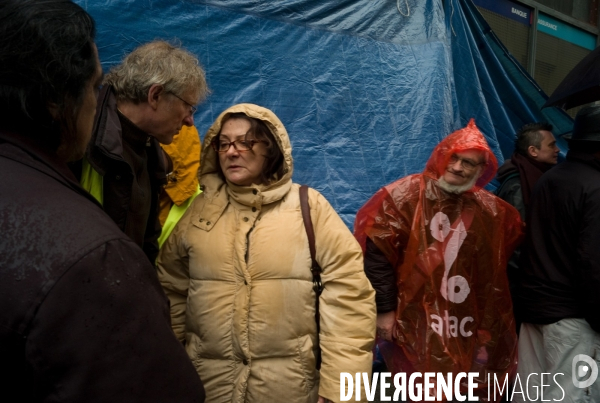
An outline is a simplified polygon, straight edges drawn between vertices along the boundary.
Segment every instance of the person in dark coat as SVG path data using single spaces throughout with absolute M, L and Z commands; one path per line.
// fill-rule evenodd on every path
M 500 186 L 496 191 L 496 195 L 511 204 L 519 211 L 522 220 L 526 222 L 526 211 L 534 186 L 542 175 L 557 163 L 559 150 L 552 132 L 552 125 L 544 122 L 537 122 L 524 125 L 516 135 L 515 144 L 515 152 L 498 170 L 498 179 Z
M 499 187 L 496 191 L 496 195 L 506 201 L 517 209 L 523 222 L 527 222 L 526 217 L 526 210 L 529 203 L 534 186 L 544 173 L 557 164 L 559 149 L 556 144 L 556 140 L 552 133 L 552 125 L 544 122 L 538 122 L 525 125 L 518 131 L 515 141 L 515 152 L 498 170 L 497 178 L 500 183 Z M 519 267 L 519 262 L 522 246 L 518 246 L 513 253 L 508 262 L 507 271 L 511 292 L 514 297 Z M 516 328 L 518 334 L 520 325 L 517 318 Z
M 597 351 L 600 346 L 600 113 L 600 106 L 592 106 L 581 109 L 575 119 L 573 134 L 565 161 L 542 176 L 534 190 L 528 212 L 528 226 L 525 245 L 520 262 L 520 272 L 515 309 L 522 322 L 519 343 L 519 362 L 518 371 L 521 381 L 532 373 L 563 373 L 544 388 L 544 399 L 560 401 L 566 396 L 573 401 L 600 401 L 600 381 L 586 386 L 574 385 L 575 380 L 580 381 L 578 371 L 573 372 L 581 354 L 598 359 Z M 537 376 L 528 381 L 530 397 L 545 380 Z M 595 370 L 588 362 L 587 369 Z
M 94 42 L 94 21 L 81 7 L 68 0 L 5 0 L 0 3 L 0 147 L 0 234 L 0 375 L 1 401 L 36 402 L 156 402 L 204 402 L 203 386 L 184 350 L 171 331 L 168 304 L 151 265 L 140 248 L 119 229 L 96 201 L 82 188 L 67 166 L 68 162 L 81 158 L 89 141 L 95 114 L 97 91 L 102 81 L 102 71 Z
M 140 46 L 125 57 L 122 63 L 112 68 L 105 78 L 103 87 L 99 94 L 97 111 L 91 140 L 81 165 L 74 166 L 74 171 L 81 179 L 82 185 L 100 201 L 107 213 L 123 231 L 143 249 L 153 264 L 158 253 L 158 239 L 161 233 L 159 218 L 159 196 L 171 170 L 168 158 L 161 148 L 161 144 L 169 145 L 184 125 L 192 128 L 197 104 L 207 96 L 208 90 L 203 69 L 194 55 L 183 49 L 163 41 L 155 41 Z M 171 179 L 176 180 L 176 173 Z

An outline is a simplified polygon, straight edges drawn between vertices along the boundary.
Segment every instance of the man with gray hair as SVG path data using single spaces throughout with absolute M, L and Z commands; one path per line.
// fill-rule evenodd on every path
M 196 105 L 208 95 L 205 74 L 196 57 L 184 49 L 163 41 L 155 41 L 140 46 L 124 58 L 121 64 L 112 68 L 105 78 L 103 87 L 98 98 L 98 107 L 92 137 L 81 166 L 81 183 L 103 206 L 107 213 L 123 231 L 143 249 L 153 264 L 158 252 L 158 239 L 161 229 L 158 219 L 158 197 L 170 171 L 170 161 L 159 144 L 170 144 L 183 126 L 193 126 Z
M 376 324 L 378 337 L 393 343 L 382 345 L 388 370 L 392 372 L 448 373 L 477 372 L 475 396 L 483 398 L 488 390 L 489 373 L 502 380 L 512 373 L 516 364 L 516 338 L 512 308 L 505 271 L 506 262 L 521 237 L 521 223 L 518 212 L 510 205 L 482 188 L 493 178 L 497 169 L 497 160 L 482 134 L 472 119 L 467 126 L 445 137 L 434 149 L 422 173 L 410 175 L 380 189 L 357 213 L 354 233 L 364 250 L 364 270 L 376 292 L 377 320 Z

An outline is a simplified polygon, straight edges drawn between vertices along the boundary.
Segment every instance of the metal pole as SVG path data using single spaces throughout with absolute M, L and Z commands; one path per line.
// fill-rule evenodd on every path
M 536 58 L 537 36 L 537 31 L 538 11 L 537 7 L 532 8 L 531 21 L 531 27 L 529 37 L 529 46 L 527 69 L 532 78 L 535 78 L 535 66 Z

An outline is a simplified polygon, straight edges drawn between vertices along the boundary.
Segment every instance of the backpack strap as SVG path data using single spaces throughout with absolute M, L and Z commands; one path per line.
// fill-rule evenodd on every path
M 313 276 L 313 289 L 316 295 L 315 312 L 315 317 L 317 332 L 317 344 L 319 340 L 320 326 L 319 303 L 319 298 L 323 290 L 323 287 L 320 275 L 322 270 L 316 260 L 315 235 L 310 213 L 310 207 L 308 201 L 308 186 L 302 184 L 299 190 L 300 196 L 300 204 L 304 225 L 308 239 L 311 258 L 311 272 Z M 316 364 L 317 370 L 320 369 L 321 361 L 321 353 L 319 348 L 316 359 Z

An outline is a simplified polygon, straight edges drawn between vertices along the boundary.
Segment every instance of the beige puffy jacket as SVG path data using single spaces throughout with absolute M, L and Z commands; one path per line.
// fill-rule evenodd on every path
M 311 259 L 300 209 L 299 186 L 291 182 L 293 167 L 290 142 L 284 126 L 272 112 L 256 105 L 239 104 L 223 112 L 206 134 L 203 147 L 200 180 L 203 191 L 194 201 L 161 250 L 158 262 L 160 280 L 171 303 L 172 327 L 178 338 L 182 341 L 206 388 L 207 402 L 298 402 L 315 403 L 319 395 L 338 403 L 340 397 L 340 372 L 371 372 L 376 315 L 373 290 L 363 271 L 363 260 L 360 246 L 325 198 L 313 189 L 308 192 L 316 240 L 316 258 L 322 269 L 323 292 L 320 298 L 321 329 L 319 338 L 322 355 L 320 375 L 315 366 L 316 341 L 315 294 L 312 288 Z M 266 122 L 284 153 L 284 176 L 270 184 L 242 187 L 223 182 L 216 173 L 217 155 L 209 143 L 219 133 L 223 116 L 235 112 L 242 112 Z

